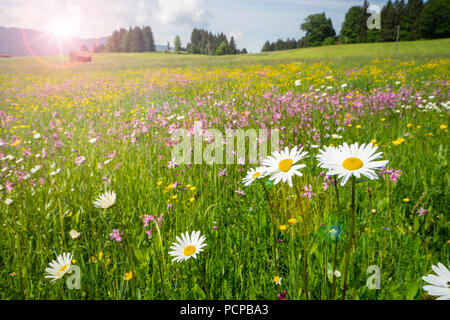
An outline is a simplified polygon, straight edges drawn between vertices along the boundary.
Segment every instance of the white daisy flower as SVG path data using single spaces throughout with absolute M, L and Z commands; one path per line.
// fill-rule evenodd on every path
M 423 289 L 427 291 L 429 295 L 434 296 L 440 296 L 435 300 L 450 300 L 450 272 L 442 263 L 438 263 L 438 266 L 432 265 L 432 269 L 434 270 L 437 275 L 431 274 L 421 278 L 426 282 L 431 284 L 423 286 Z
M 47 278 L 52 278 L 52 282 L 62 277 L 70 270 L 71 266 L 72 258 L 72 254 L 70 253 L 62 253 L 64 254 L 57 256 L 57 260 L 53 260 L 50 264 L 50 268 L 46 268 L 45 272 L 48 274 L 44 277 Z
M 93 144 L 94 143 L 98 140 L 95 138 L 91 138 L 89 141 L 89 143 Z
M 282 277 L 276 276 L 275 276 L 273 280 L 276 285 L 281 285 L 281 283 Z
M 4 200 L 5 205 L 9 205 L 8 206 L 12 204 L 13 202 L 13 200 L 9 198 L 8 198 Z
M 264 168 L 262 167 L 255 168 L 257 169 L 252 168 L 248 171 L 246 177 L 245 176 L 242 180 L 244 184 L 244 186 L 248 186 L 254 181 L 263 177 L 264 177 Z
M 302 173 L 298 170 L 307 166 L 304 164 L 295 164 L 306 156 L 308 152 L 302 152 L 303 147 L 298 150 L 295 146 L 290 152 L 287 146 L 281 153 L 277 151 L 273 152 L 272 155 L 267 158 L 262 162 L 265 167 L 265 171 L 272 176 L 268 180 L 274 180 L 275 185 L 279 183 L 280 181 L 284 182 L 288 182 L 289 186 L 292 187 L 292 177 L 295 175 L 302 176 Z
M 301 84 L 301 80 L 295 80 L 295 86 L 300 86 Z
M 176 237 L 177 242 L 174 242 L 170 248 L 174 251 L 169 251 L 169 255 L 174 256 L 173 261 L 181 262 L 189 259 L 192 257 L 196 260 L 196 256 L 199 252 L 203 251 L 203 247 L 208 246 L 204 242 L 206 238 L 205 236 L 200 236 L 200 231 L 193 231 L 190 237 L 187 231 L 185 234 L 181 234 L 181 239 L 180 237 Z
M 113 191 L 106 191 L 106 192 L 100 195 L 94 202 L 94 206 L 97 208 L 106 209 L 114 205 L 116 198 L 116 193 Z
M 33 139 L 39 139 L 41 137 L 40 133 L 36 132 L 38 133 L 35 133 L 33 137 L 35 138 Z
M 345 185 L 348 180 L 352 175 L 358 178 L 362 175 L 372 180 L 379 178 L 374 169 L 385 167 L 388 162 L 387 160 L 373 161 L 381 157 L 382 152 L 375 153 L 378 148 L 371 143 L 367 145 L 363 144 L 360 147 L 357 142 L 349 146 L 346 142 L 344 144 L 335 148 L 333 147 L 325 147 L 325 150 L 319 150 L 320 154 L 316 156 L 319 162 L 319 167 L 328 169 L 327 175 L 338 175 L 338 178 L 342 178 L 341 185 Z

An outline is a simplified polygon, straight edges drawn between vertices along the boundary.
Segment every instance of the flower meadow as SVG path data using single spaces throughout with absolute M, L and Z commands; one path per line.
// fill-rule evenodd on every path
M 339 60 L 291 62 L 287 64 L 237 64 L 229 67 L 192 65 L 141 68 L 124 64 L 114 68 L 77 66 L 66 69 L 12 67 L 13 61 L 0 65 L 0 294 L 1 299 L 274 299 L 449 299 L 449 155 L 450 59 L 435 58 L 369 59 L 343 63 Z M 171 136 L 176 129 L 192 129 L 195 121 L 201 121 L 203 130 L 261 129 L 279 130 L 280 146 L 257 164 L 249 164 L 248 158 L 237 159 L 236 164 L 178 163 L 171 154 L 178 141 Z M 80 285 L 69 288 L 71 280 Z

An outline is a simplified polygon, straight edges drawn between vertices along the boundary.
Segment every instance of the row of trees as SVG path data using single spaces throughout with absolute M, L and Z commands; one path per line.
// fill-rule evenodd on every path
M 98 44 L 94 43 L 92 49 L 92 53 L 100 53 L 105 51 L 105 45 L 103 43 L 98 46 L 96 45 Z M 89 51 L 89 49 L 87 45 L 82 45 L 81 50 L 82 51 Z
M 285 40 L 279 39 L 275 42 L 266 41 L 262 49 L 262 52 L 271 51 L 286 50 L 306 47 L 306 43 L 304 42 L 304 38 L 299 39 L 297 40 L 289 38 Z
M 246 49 L 239 50 L 236 45 L 235 40 L 232 35 L 229 42 L 227 36 L 222 33 L 215 35 L 207 31 L 202 29 L 198 29 L 194 28 L 191 34 L 191 38 L 189 43 L 187 44 L 186 49 L 189 53 L 198 54 L 218 55 L 247 53 Z
M 334 31 L 330 17 L 327 19 L 325 13 L 309 15 L 300 27 L 306 33 L 304 37 L 298 40 L 289 40 L 284 41 L 280 39 L 276 42 L 271 43 L 267 40 L 261 51 L 268 51 L 292 49 L 295 41 L 297 48 L 334 44 L 335 42 L 348 43 L 378 42 L 395 41 L 397 36 L 397 25 L 400 31 L 399 36 L 400 40 L 432 39 L 450 37 L 450 25 L 448 21 L 450 14 L 450 0 L 429 0 L 425 2 L 421 0 L 389 0 L 381 10 L 380 15 L 380 29 L 368 29 L 367 22 L 373 13 L 368 13 L 370 5 L 366 0 L 362 6 L 352 6 L 347 12 L 339 35 Z
M 107 39 L 105 48 L 107 52 L 151 52 L 156 51 L 156 48 L 153 35 L 152 30 L 150 26 L 146 26 L 142 28 L 138 26 L 133 27 L 135 28 L 129 28 L 129 30 L 122 28 L 119 30 L 115 30 Z

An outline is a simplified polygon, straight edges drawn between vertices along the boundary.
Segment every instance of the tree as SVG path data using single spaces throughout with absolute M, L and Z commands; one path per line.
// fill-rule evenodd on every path
M 152 52 L 156 51 L 156 48 L 153 35 L 152 30 L 150 26 L 145 26 L 142 30 L 142 34 L 144 45 L 144 51 L 148 52 Z
M 321 45 L 323 41 L 327 38 L 331 37 L 335 37 L 336 34 L 334 28 L 333 29 L 331 18 L 327 19 L 325 13 L 317 14 L 310 15 L 306 18 L 304 23 L 300 26 L 301 30 L 306 31 L 306 37 L 310 46 L 316 46 Z
M 125 38 L 127 35 L 128 31 L 126 29 L 122 28 L 120 28 L 120 30 L 118 32 L 117 49 L 116 53 L 117 52 L 122 52 L 122 44 L 125 40 Z
M 400 1 L 396 0 L 395 3 L 389 0 L 383 8 L 381 12 L 381 30 L 379 34 L 379 41 L 395 41 L 397 36 L 397 27 L 400 23 L 404 14 L 405 7 L 404 0 Z
M 224 55 L 228 53 L 228 46 L 226 42 L 224 40 L 219 46 L 216 51 L 216 54 L 219 55 Z
M 420 16 L 420 30 L 425 38 L 443 38 L 450 37 L 450 24 L 448 23 L 450 15 L 450 2 L 447 0 L 430 0 L 426 2 L 426 3 Z
M 121 39 L 121 47 L 120 45 L 121 50 L 119 51 L 124 52 L 131 52 L 131 26 L 129 30 L 129 31 L 126 32 Z
M 105 46 L 102 42 L 102 45 L 101 43 L 98 49 L 98 52 L 104 52 L 105 50 Z
M 130 37 L 129 41 L 130 45 L 130 52 L 143 52 L 144 50 L 144 46 L 145 46 L 143 38 L 142 31 L 140 27 L 134 27 L 130 32 L 128 36 Z
M 420 21 L 420 16 L 423 9 L 424 5 L 422 0 L 409 0 L 406 6 L 405 10 L 405 14 L 400 24 L 400 29 L 401 33 L 400 35 L 402 40 L 417 40 L 421 38 Z
M 176 34 L 174 41 L 174 47 L 175 53 L 179 53 L 181 50 L 181 41 L 179 36 L 177 35 Z
M 264 52 L 271 51 L 271 49 L 270 42 L 268 41 L 266 41 L 261 51 Z
M 231 36 L 229 44 L 228 53 L 231 54 L 236 54 L 237 52 L 236 44 L 233 36 Z
M 353 6 L 346 12 L 345 19 L 342 25 L 340 34 L 341 42 L 346 43 L 355 43 L 360 42 L 360 33 L 361 23 L 360 25 L 361 7 L 359 6 Z
M 111 52 L 119 52 L 121 47 L 121 43 L 119 33 L 118 31 L 114 31 L 111 36 L 107 38 L 106 47 L 106 51 Z

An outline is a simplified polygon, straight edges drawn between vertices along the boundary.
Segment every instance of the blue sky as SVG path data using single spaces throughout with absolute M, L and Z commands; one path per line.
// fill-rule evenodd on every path
M 346 12 L 352 5 L 362 5 L 364 1 L 341 0 L 153 0 L 39 0 L 0 0 L 0 25 L 7 27 L 21 27 L 50 31 L 55 25 L 54 21 L 69 24 L 68 31 L 72 36 L 87 38 L 98 37 L 108 35 L 115 29 L 137 25 L 151 25 L 157 44 L 166 44 L 168 40 L 172 43 L 175 35 L 180 35 L 183 46 L 189 41 L 192 28 L 196 27 L 208 29 L 214 33 L 223 32 L 229 37 L 233 34 L 239 48 L 245 47 L 251 52 L 259 52 L 266 40 L 274 41 L 280 38 L 284 39 L 293 37 L 297 39 L 305 34 L 298 28 L 306 17 L 311 14 L 324 12 L 332 19 L 335 30 L 339 32 Z M 368 1 L 374 5 L 383 6 L 388 0 Z

